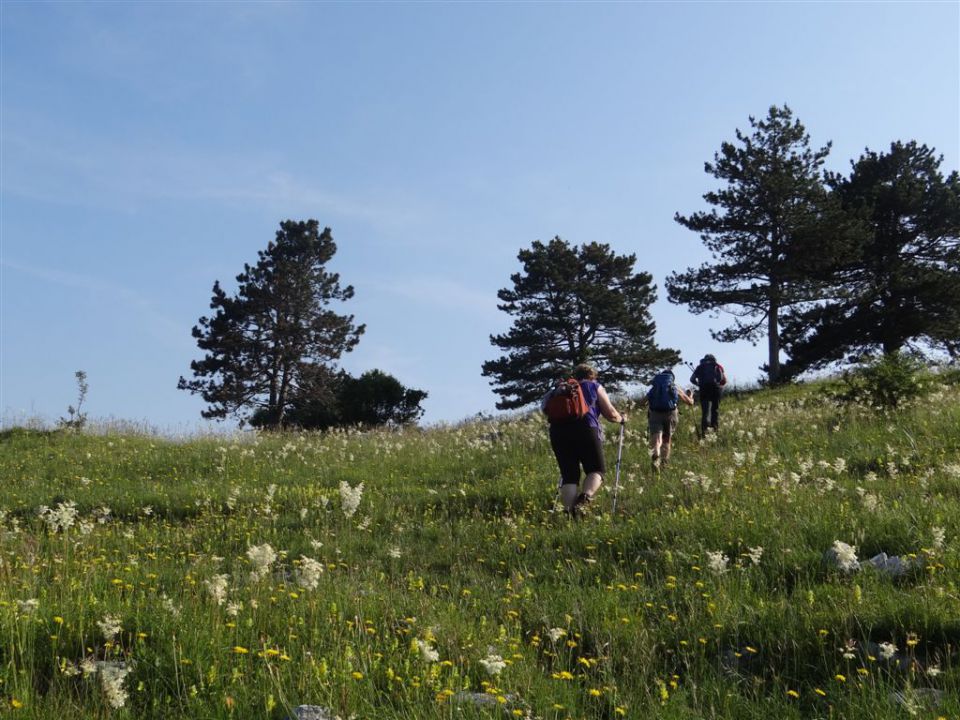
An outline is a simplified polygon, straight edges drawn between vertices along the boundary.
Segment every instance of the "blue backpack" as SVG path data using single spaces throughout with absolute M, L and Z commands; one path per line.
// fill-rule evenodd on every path
M 651 388 L 648 392 L 647 396 L 652 410 L 664 412 L 673 410 L 677 408 L 679 398 L 673 373 L 664 371 L 654 377 Z

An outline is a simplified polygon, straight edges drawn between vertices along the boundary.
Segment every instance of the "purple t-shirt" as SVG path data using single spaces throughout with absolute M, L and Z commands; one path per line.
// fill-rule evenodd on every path
M 585 400 L 589 408 L 589 412 L 586 416 L 587 422 L 589 426 L 600 429 L 598 401 L 599 382 L 588 380 L 581 380 L 580 384 Z

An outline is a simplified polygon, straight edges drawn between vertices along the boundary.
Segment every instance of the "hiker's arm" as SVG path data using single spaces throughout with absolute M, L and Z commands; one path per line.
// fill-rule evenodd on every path
M 625 417 L 614 408 L 605 390 L 602 386 L 598 386 L 598 405 L 599 409 L 605 418 L 611 422 L 618 423 L 625 422 Z
M 678 387 L 677 389 L 678 395 L 686 404 L 690 405 L 694 405 L 694 399 L 692 393 L 690 394 L 686 393 L 683 389 Z
M 541 412 L 546 413 L 546 406 L 549 399 L 553 393 L 553 390 L 549 390 L 544 396 L 541 401 L 540 406 Z

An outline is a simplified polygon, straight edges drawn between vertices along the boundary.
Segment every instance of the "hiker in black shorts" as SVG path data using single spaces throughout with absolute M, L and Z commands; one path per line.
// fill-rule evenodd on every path
M 716 360 L 715 356 L 707 353 L 691 375 L 690 382 L 698 386 L 702 414 L 701 419 L 701 437 L 705 437 L 708 427 L 717 432 L 719 423 L 719 405 L 723 387 L 727 382 L 724 369 Z
M 580 386 L 587 411 L 582 417 L 566 421 L 550 422 L 550 440 L 562 478 L 560 489 L 561 500 L 566 511 L 576 517 L 581 507 L 592 500 L 602 483 L 605 466 L 602 444 L 603 435 L 599 419 L 600 414 L 610 422 L 623 423 L 627 419 L 614 408 L 603 386 L 598 383 L 596 371 L 590 365 L 580 364 L 574 370 L 573 376 Z M 582 492 L 578 492 L 582 465 L 585 476 Z M 540 407 L 546 413 L 547 402 L 553 393 L 548 393 Z

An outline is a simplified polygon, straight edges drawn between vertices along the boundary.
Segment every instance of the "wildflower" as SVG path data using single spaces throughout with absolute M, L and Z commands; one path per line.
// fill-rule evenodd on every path
M 853 572 L 860 569 L 860 565 L 857 557 L 855 548 L 839 540 L 835 540 L 832 546 L 830 554 L 837 567 L 844 572 Z
M 206 588 L 208 593 L 218 605 L 222 605 L 226 599 L 229 577 L 229 575 L 223 574 L 218 574 L 203 582 Z
M 244 655 L 249 653 L 249 649 L 238 645 L 239 646 L 234 646 L 233 651 L 236 654 L 240 655 Z
M 818 695 L 822 697 L 826 697 L 826 692 L 819 688 L 814 688 L 814 692 Z
M 320 578 L 324 571 L 323 563 L 311 558 L 305 556 L 301 556 L 298 577 L 298 582 L 302 588 L 313 590 L 317 588 L 319 584 Z
M 790 697 L 797 699 L 800 697 L 799 693 L 795 690 L 790 689 L 786 691 L 786 694 Z
M 237 617 L 239 613 L 243 608 L 243 602 L 233 601 L 227 605 L 226 609 L 226 613 L 231 617 Z
M 75 524 L 78 513 L 76 507 L 76 503 L 72 501 L 58 503 L 57 508 L 52 510 L 48 507 L 44 505 L 39 508 L 38 514 L 43 520 L 52 532 L 65 532 Z
M 756 547 L 752 547 L 748 549 L 748 555 L 753 565 L 759 565 L 764 549 L 761 545 Z
M 890 660 L 896 653 L 898 648 L 895 644 L 887 642 L 879 643 L 879 655 L 882 660 Z
M 711 571 L 717 574 L 722 574 L 726 572 L 729 559 L 721 552 L 708 551 L 707 556 L 708 560 L 707 565 Z
M 99 675 L 102 689 L 109 705 L 115 709 L 122 708 L 125 704 L 128 696 L 126 691 L 122 685 L 127 675 L 131 672 L 131 668 L 117 664 L 102 664 L 99 668 Z
M 834 679 L 838 681 L 838 682 L 845 683 L 846 681 L 846 677 L 842 674 L 837 673 L 839 674 L 836 674 Z
M 494 676 L 498 676 L 506 666 L 506 663 L 500 655 L 490 652 L 487 656 L 479 661 L 479 662 L 490 675 Z
M 439 654 L 437 650 L 431 646 L 429 642 L 414 639 L 411 644 L 415 650 L 419 652 L 423 660 L 427 662 L 437 662 L 439 659 Z
M 121 622 L 119 618 L 113 615 L 106 615 L 103 619 L 96 622 L 106 641 L 110 641 L 121 631 Z
M 354 680 L 360 680 L 364 677 L 363 673 L 356 671 L 355 671 L 351 673 L 351 675 Z
M 932 678 L 936 677 L 940 675 L 942 671 L 938 665 L 932 665 L 927 667 L 925 672 L 927 676 Z
M 251 574 L 251 579 L 257 580 L 263 577 L 269 572 L 271 565 L 275 562 L 277 555 L 275 551 L 269 543 L 265 543 L 261 545 L 249 547 L 246 553 L 254 568 Z
M 945 529 L 942 527 L 933 527 L 931 531 L 933 538 L 933 547 L 938 550 L 942 549 L 945 543 Z
M 350 518 L 356 513 L 362 497 L 364 485 L 361 481 L 356 487 L 352 487 L 345 481 L 341 481 L 339 485 L 339 492 L 341 500 L 342 510 L 346 518 Z
M 401 557 L 401 550 L 397 547 L 391 547 L 388 551 L 388 555 L 392 558 L 396 559 Z
M 31 615 L 39 606 L 39 600 L 35 598 L 31 598 L 29 599 L 17 601 L 19 612 L 24 615 Z

